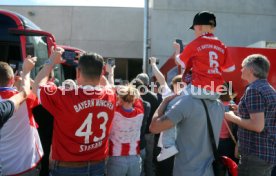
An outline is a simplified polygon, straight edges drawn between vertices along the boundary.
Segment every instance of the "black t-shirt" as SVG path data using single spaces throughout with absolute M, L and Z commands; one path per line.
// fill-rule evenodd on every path
M 0 129 L 1 129 L 5 122 L 13 115 L 14 109 L 15 109 L 14 104 L 13 102 L 8 100 L 9 101 L 6 101 L 0 102 Z

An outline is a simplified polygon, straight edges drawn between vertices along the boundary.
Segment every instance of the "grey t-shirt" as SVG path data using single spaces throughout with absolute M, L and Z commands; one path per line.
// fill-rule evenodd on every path
M 171 120 L 177 127 L 177 138 L 176 142 L 179 153 L 176 155 L 173 173 L 174 176 L 185 176 L 189 175 L 196 176 L 213 176 L 212 166 L 212 162 L 214 158 L 207 127 L 207 119 L 204 107 L 200 99 L 199 99 L 194 95 L 180 95 L 170 102 L 168 106 L 171 106 L 172 108 L 168 110 L 165 114 L 167 118 Z M 223 118 L 224 116 L 224 109 L 222 104 L 217 100 L 205 100 L 209 113 L 217 145 L 218 145 L 219 136 Z

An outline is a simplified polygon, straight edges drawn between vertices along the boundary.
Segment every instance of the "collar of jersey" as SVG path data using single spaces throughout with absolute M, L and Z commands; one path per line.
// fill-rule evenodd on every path
M 96 86 L 88 85 L 84 85 L 86 86 L 82 86 L 78 87 L 86 90 L 97 90 L 102 89 L 101 86 Z
M 126 112 L 132 112 L 134 109 L 135 108 L 127 109 L 122 106 L 121 105 L 122 110 Z
M 205 32 L 206 33 L 202 33 L 201 37 L 205 36 L 210 37 L 214 37 L 214 34 L 213 33 Z
M 11 87 L 0 87 L 0 92 L 7 91 L 17 91 L 15 88 Z

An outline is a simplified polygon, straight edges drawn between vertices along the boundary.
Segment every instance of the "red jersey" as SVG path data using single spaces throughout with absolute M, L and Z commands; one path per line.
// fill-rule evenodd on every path
M 200 36 L 188 44 L 184 49 L 177 60 L 182 67 L 186 69 L 185 72 L 192 67 L 192 85 L 209 90 L 214 92 L 218 92 L 217 87 L 224 83 L 222 76 L 222 71 L 226 72 L 230 72 L 235 70 L 235 66 L 233 62 L 227 55 L 227 49 L 225 45 L 217 38 L 211 33 L 207 33 Z
M 52 147 L 52 156 L 54 160 L 65 161 L 80 161 L 101 160 L 105 159 L 108 154 L 108 141 L 112 119 L 113 119 L 116 102 L 116 96 L 113 90 L 104 88 L 98 88 L 86 86 L 74 89 L 75 90 L 65 90 L 61 88 L 58 88 L 54 85 L 45 85 L 47 86 L 40 87 L 38 95 L 40 95 L 41 104 L 54 116 L 54 123 Z
M 134 102 L 133 107 L 134 108 L 132 111 L 128 111 L 122 108 L 122 106 L 118 106 L 115 113 L 110 136 L 110 156 L 121 156 L 136 155 L 140 154 L 140 136 L 142 123 L 144 115 L 144 109 L 143 104 L 141 99 L 138 99 Z

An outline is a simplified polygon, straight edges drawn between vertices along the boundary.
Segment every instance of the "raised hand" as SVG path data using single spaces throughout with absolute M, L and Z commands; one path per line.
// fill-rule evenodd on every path
M 64 52 L 64 49 L 60 47 L 56 47 L 55 50 L 52 46 L 52 52 L 50 57 L 50 61 L 54 64 L 59 64 L 64 62 L 63 58 L 61 57 L 63 52 Z
M 176 55 L 180 54 L 180 46 L 177 42 L 173 42 L 173 46 L 175 49 L 175 53 Z
M 150 62 L 151 65 L 156 64 L 156 60 L 158 60 L 154 57 L 151 57 L 149 58 Z
M 29 54 L 26 59 L 25 57 L 25 60 L 24 60 L 22 68 L 23 74 L 25 73 L 25 74 L 30 72 L 33 68 L 34 67 L 37 60 L 37 57 L 31 57 Z

